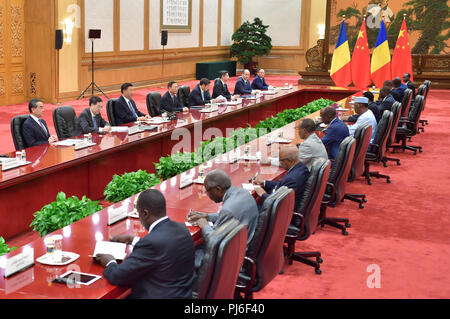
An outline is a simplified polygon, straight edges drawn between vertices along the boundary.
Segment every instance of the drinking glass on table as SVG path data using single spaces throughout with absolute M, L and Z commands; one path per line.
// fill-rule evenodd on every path
M 63 238 L 62 235 L 54 235 L 53 238 L 54 244 L 54 248 L 53 259 L 54 261 L 59 263 L 62 262 L 62 242 Z

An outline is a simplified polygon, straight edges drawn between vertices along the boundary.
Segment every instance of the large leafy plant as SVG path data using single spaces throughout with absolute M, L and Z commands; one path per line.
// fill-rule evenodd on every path
M 16 249 L 18 248 L 16 247 L 12 247 L 10 248 L 5 242 L 4 238 L 2 237 L 0 237 L 0 256 L 4 255 Z
M 230 53 L 232 57 L 237 57 L 239 63 L 245 65 L 251 62 L 255 56 L 261 56 L 268 55 L 272 49 L 271 38 L 266 34 L 269 27 L 268 25 L 264 25 L 261 19 L 255 18 L 252 24 L 248 20 L 239 27 L 233 35 L 232 39 L 234 42 L 230 48 Z
M 144 170 L 140 170 L 136 172 L 125 173 L 121 176 L 118 175 L 114 175 L 112 180 L 106 187 L 104 191 L 105 199 L 111 202 L 116 203 L 130 197 L 151 187 L 160 183 L 161 179 L 154 174 L 149 174 Z
M 84 196 L 81 200 L 74 196 L 67 198 L 65 193 L 61 192 L 57 194 L 56 201 L 45 206 L 39 211 L 34 214 L 34 219 L 30 225 L 34 230 L 39 232 L 40 236 L 42 237 L 52 232 L 62 228 L 86 217 L 102 209 L 102 207 L 98 205 L 98 201 L 92 201 Z

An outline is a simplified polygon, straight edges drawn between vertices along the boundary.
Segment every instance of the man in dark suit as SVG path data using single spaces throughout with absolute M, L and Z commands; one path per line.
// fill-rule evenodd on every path
M 412 101 L 414 101 L 416 93 L 416 89 L 413 82 L 411 80 L 411 75 L 409 73 L 405 73 L 403 76 L 403 81 L 406 85 L 408 88 L 412 90 Z
M 246 68 L 243 72 L 241 77 L 239 77 L 237 81 L 235 86 L 234 95 L 250 95 L 252 92 L 252 88 L 249 80 L 250 76 L 250 71 Z
M 177 82 L 171 80 L 168 84 L 168 90 L 164 95 L 161 100 L 160 104 L 160 108 L 161 112 L 168 112 L 172 113 L 177 112 L 186 112 L 190 110 L 187 107 L 183 107 L 177 98 L 178 86 Z
M 159 191 L 151 189 L 140 194 L 137 203 L 137 208 L 142 225 L 149 231 L 143 239 L 129 235 L 122 235 L 114 237 L 111 241 L 126 243 L 134 246 L 132 253 L 119 266 L 112 255 L 97 255 L 96 260 L 105 268 L 104 275 L 111 284 L 122 287 L 131 287 L 132 291 L 130 298 L 149 299 L 184 299 L 191 298 L 193 282 L 194 264 L 194 243 L 189 231 L 184 224 L 171 221 L 166 215 L 166 202 L 164 196 Z
M 267 90 L 269 89 L 269 85 L 266 83 L 265 78 L 265 70 L 263 69 L 259 69 L 255 78 L 253 81 L 251 86 L 253 90 Z
M 92 96 L 89 101 L 89 108 L 86 109 L 79 115 L 77 125 L 77 130 L 78 134 L 97 133 L 108 133 L 111 131 L 111 127 L 107 121 L 103 119 L 101 115 L 101 111 L 103 107 L 101 98 L 97 96 Z
M 254 188 L 256 193 L 261 199 L 261 206 L 266 198 L 270 196 L 271 193 L 283 186 L 293 189 L 295 193 L 295 201 L 294 212 L 297 212 L 299 207 L 306 183 L 310 175 L 308 168 L 302 163 L 300 161 L 297 147 L 291 145 L 280 147 L 279 158 L 280 167 L 288 171 L 284 178 L 279 181 L 272 181 L 264 180 L 258 176 L 253 182 L 261 187 Z
M 394 86 L 392 81 L 391 80 L 387 80 L 383 83 L 383 87 L 389 87 L 391 95 L 393 96 L 394 100 L 398 100 L 399 99 L 398 92 L 394 90 Z
M 212 98 L 215 99 L 221 96 L 227 99 L 231 99 L 231 94 L 228 89 L 227 83 L 229 79 L 229 75 L 228 71 L 220 71 L 219 74 L 219 78 L 214 84 L 213 93 Z
M 385 110 L 391 111 L 392 110 L 392 106 L 395 102 L 396 101 L 391 93 L 391 89 L 387 86 L 385 86 L 381 88 L 379 96 L 379 99 L 377 103 L 379 110 L 380 116 L 382 116 Z
M 209 103 L 215 103 L 215 100 L 212 100 L 210 94 L 209 90 L 210 86 L 210 80 L 206 78 L 202 78 L 199 83 L 191 92 L 189 96 L 189 106 L 202 106 Z
M 127 124 L 128 123 L 132 123 L 136 121 L 142 121 L 150 118 L 150 116 L 144 114 L 137 109 L 136 103 L 132 100 L 134 93 L 134 89 L 132 83 L 124 83 L 121 87 L 122 96 L 118 100 L 115 104 L 115 110 L 114 110 L 116 118 L 117 125 Z
M 404 84 L 403 84 L 401 79 L 398 77 L 397 77 L 393 79 L 393 92 L 397 93 L 397 96 L 396 101 L 401 102 L 403 101 L 404 93 L 405 91 L 408 87 Z
M 329 159 L 334 160 L 338 153 L 339 147 L 342 142 L 345 138 L 349 136 L 349 130 L 347 125 L 336 116 L 336 111 L 332 106 L 324 108 L 320 111 L 321 119 L 325 124 L 329 125 L 325 132 L 325 136 L 322 138 L 322 142 L 327 150 Z
M 27 147 L 31 147 L 44 144 L 58 142 L 58 138 L 54 135 L 50 135 L 47 124 L 42 118 L 44 111 L 44 105 L 42 100 L 36 98 L 30 101 L 28 106 L 30 114 L 27 120 L 23 123 L 22 128 L 22 133 L 25 143 Z

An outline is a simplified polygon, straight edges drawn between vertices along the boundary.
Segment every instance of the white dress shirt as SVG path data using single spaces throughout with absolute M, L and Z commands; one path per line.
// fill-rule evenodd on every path
M 374 138 L 376 134 L 377 128 L 377 122 L 375 117 L 373 113 L 369 108 L 367 111 L 359 116 L 356 123 L 348 127 L 350 135 L 353 136 L 358 128 L 362 125 L 366 123 L 368 123 L 372 126 L 373 130 L 372 133 L 372 137 L 370 143 L 373 143 Z

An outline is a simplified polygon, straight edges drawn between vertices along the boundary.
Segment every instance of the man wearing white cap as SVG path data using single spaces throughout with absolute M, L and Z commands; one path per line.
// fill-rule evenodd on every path
M 375 117 L 372 111 L 368 108 L 368 104 L 369 100 L 365 97 L 355 97 L 352 103 L 350 104 L 354 104 L 354 110 L 359 116 L 355 124 L 349 126 L 349 131 L 351 136 L 353 136 L 358 128 L 365 123 L 369 123 L 372 127 L 373 131 L 372 132 L 371 144 L 372 143 L 376 134 L 377 128 L 377 122 Z

